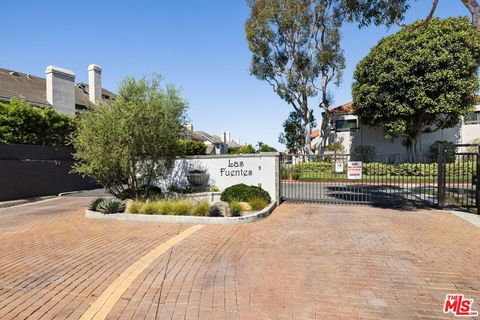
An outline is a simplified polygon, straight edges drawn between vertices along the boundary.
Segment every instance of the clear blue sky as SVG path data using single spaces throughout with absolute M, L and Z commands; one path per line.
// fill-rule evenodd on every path
M 234 138 L 241 137 L 241 142 L 255 143 L 260 141 L 282 148 L 277 139 L 282 129 L 281 125 L 290 111 L 290 107 L 276 96 L 270 87 L 249 74 L 250 55 L 244 33 L 244 23 L 250 13 L 244 0 L 124 1 L 105 1 L 91 0 L 75 1 L 1 0 L 0 4 L 2 37 L 3 43 L 0 53 L 0 67 L 42 76 L 46 66 L 51 64 L 73 70 L 77 81 L 86 81 L 88 64 L 95 63 L 103 67 L 103 87 L 115 91 L 120 80 L 128 75 L 141 76 L 155 71 L 163 75 L 166 81 L 182 88 L 182 95 L 189 103 L 189 116 L 196 130 L 203 130 L 213 134 L 230 131 Z M 345 51 L 347 65 L 341 86 L 332 90 L 336 105 L 348 102 L 351 98 L 352 74 L 356 64 L 380 38 L 395 32 L 397 28 L 374 27 L 359 30 L 355 25 L 345 25 L 342 31 L 342 44 Z M 459 0 L 441 0 L 436 15 L 441 17 L 469 15 Z M 418 0 L 409 12 L 406 22 L 427 16 L 432 0 Z M 317 119 L 320 113 L 318 107 L 316 111 Z

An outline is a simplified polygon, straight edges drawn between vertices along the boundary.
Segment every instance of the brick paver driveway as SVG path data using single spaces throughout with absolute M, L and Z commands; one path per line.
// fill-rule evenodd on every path
M 480 229 L 448 213 L 437 211 L 400 211 L 366 207 L 283 204 L 271 217 L 257 223 L 235 226 L 204 226 L 154 260 L 121 292 L 117 287 L 118 299 L 111 299 L 106 305 L 109 319 L 337 319 L 376 318 L 380 319 L 443 318 L 442 307 L 445 294 L 458 292 L 475 299 L 475 308 L 480 311 Z M 109 290 L 129 267 L 167 240 L 186 230 L 191 226 L 86 220 L 82 215 L 89 198 L 69 197 L 0 210 L 0 319 L 80 319 Z

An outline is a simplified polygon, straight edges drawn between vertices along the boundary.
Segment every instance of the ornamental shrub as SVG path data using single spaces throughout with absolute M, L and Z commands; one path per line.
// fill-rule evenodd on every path
M 264 198 L 254 197 L 248 201 L 248 203 L 253 211 L 258 211 L 264 209 L 268 204 L 268 203 Z
M 192 211 L 193 215 L 200 216 L 205 216 L 207 215 L 210 208 L 210 205 L 208 201 L 207 200 L 203 200 L 199 202 L 194 206 Z
M 177 152 L 178 156 L 188 156 L 201 155 L 205 155 L 207 146 L 202 142 L 198 141 L 188 140 L 179 140 L 178 143 L 178 148 Z
M 229 202 L 234 201 L 242 201 L 247 202 L 253 198 L 263 198 L 270 204 L 271 200 L 269 193 L 261 188 L 256 186 L 250 186 L 243 184 L 238 184 L 229 187 L 224 190 L 221 195 L 221 201 Z

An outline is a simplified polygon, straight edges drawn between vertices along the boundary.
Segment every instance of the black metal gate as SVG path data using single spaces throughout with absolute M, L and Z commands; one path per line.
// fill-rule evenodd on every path
M 480 213 L 480 146 L 469 144 L 460 144 L 452 146 L 445 146 L 439 149 L 438 198 L 438 205 L 440 208 L 449 207 L 459 208 L 468 211 Z
M 282 200 L 297 201 L 307 201 L 340 204 L 364 204 L 385 205 L 399 207 L 425 206 L 434 207 L 442 207 L 453 206 L 469 210 L 478 210 L 479 200 L 478 174 L 479 150 L 473 150 L 463 151 L 458 148 L 479 148 L 471 145 L 460 145 L 448 148 L 440 147 L 438 156 L 429 154 L 417 155 L 410 159 L 404 154 L 339 154 L 335 153 L 318 155 L 280 155 L 280 193 Z

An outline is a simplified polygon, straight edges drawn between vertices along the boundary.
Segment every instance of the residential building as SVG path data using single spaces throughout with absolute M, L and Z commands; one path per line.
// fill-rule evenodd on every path
M 217 155 L 224 154 L 228 153 L 228 148 L 236 146 L 236 142 L 232 141 L 230 132 L 225 132 L 220 135 L 211 135 L 204 131 L 193 131 L 193 125 L 189 123 L 185 126 L 186 130 L 184 138 L 190 140 L 203 142 L 206 146 L 207 144 L 206 154 L 211 155 Z
M 372 146 L 377 154 L 396 154 L 405 152 L 405 148 L 402 144 L 402 139 L 398 138 L 393 141 L 385 139 L 382 127 L 370 127 L 361 123 L 360 119 L 353 113 L 353 102 L 348 102 L 329 111 L 330 112 L 332 133 L 329 139 L 329 143 L 336 142 L 341 142 L 344 147 L 346 152 L 354 152 L 355 148 L 361 146 Z M 464 144 L 471 143 L 476 139 L 480 139 L 480 105 L 477 105 L 474 112 L 463 118 L 459 124 L 452 128 L 445 129 L 430 133 L 425 133 L 420 136 L 418 142 L 418 148 L 419 152 L 428 152 L 429 147 L 436 141 L 441 140 L 450 141 L 457 144 Z M 313 146 L 318 150 L 320 139 L 315 129 L 312 133 Z
M 76 113 L 91 107 L 100 101 L 100 99 L 114 99 L 116 94 L 101 87 L 101 76 L 102 70 L 100 66 L 93 64 L 88 66 L 88 84 L 75 82 L 75 72 L 66 69 L 54 66 L 47 66 L 44 78 L 16 71 L 0 68 L 0 102 L 8 102 L 13 98 L 25 101 L 35 106 L 46 107 L 52 107 L 59 113 L 72 116 Z

